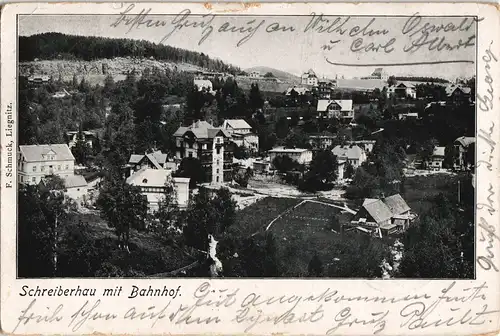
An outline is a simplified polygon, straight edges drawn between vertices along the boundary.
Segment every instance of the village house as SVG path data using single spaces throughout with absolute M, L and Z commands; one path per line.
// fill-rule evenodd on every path
M 227 131 L 222 128 L 217 128 L 205 121 L 197 121 L 187 127 L 180 126 L 174 134 L 176 141 L 176 158 L 179 160 L 189 157 L 198 158 L 205 170 L 209 180 L 213 184 L 219 184 L 224 182 L 231 181 L 231 177 L 234 146 L 231 135 Z
M 379 238 L 397 233 L 403 232 L 407 230 L 411 222 L 416 216 L 411 213 L 411 209 L 399 194 L 397 194 L 381 199 L 375 199 L 369 198 L 365 199 L 361 207 L 355 215 L 353 219 L 343 231 L 352 230 L 357 230 Z
M 68 177 L 74 176 L 74 165 L 75 159 L 67 144 L 45 144 L 43 145 L 23 145 L 19 146 L 18 161 L 18 182 L 22 184 L 31 184 L 35 185 L 39 183 L 43 177 L 50 175 L 56 175 L 64 179 Z
M 271 163 L 270 160 L 254 160 L 252 163 L 252 167 L 255 172 L 261 173 L 265 173 L 269 172 L 271 167 Z
M 319 134 L 317 134 L 309 135 L 309 143 L 313 149 L 327 149 L 332 147 L 334 143 L 334 142 L 338 137 L 337 135 L 327 131 L 325 131 Z
M 311 88 L 310 90 L 309 88 L 300 86 L 301 87 L 293 86 L 295 87 L 288 88 L 285 93 L 286 96 L 290 96 L 292 93 L 292 91 L 294 91 L 299 95 L 304 95 L 311 92 Z
M 270 157 L 270 162 L 273 162 L 274 159 L 279 156 L 286 156 L 298 162 L 298 163 L 308 165 L 312 160 L 313 155 L 311 149 L 298 148 L 294 148 L 276 147 L 268 152 Z
M 429 164 L 428 162 L 428 167 L 433 170 L 438 170 L 442 168 L 443 168 L 443 162 L 445 158 L 445 147 L 435 147 L 431 158 Z
M 161 152 L 161 151 L 156 150 L 149 153 L 142 154 L 132 154 L 129 159 L 128 163 L 126 167 L 129 169 L 128 176 L 129 176 L 136 172 L 145 167 L 152 169 L 170 169 L 175 171 L 177 168 L 177 164 L 174 162 L 169 162 L 167 154 Z
M 328 100 L 318 100 L 317 106 L 318 118 L 336 118 L 345 121 L 351 121 L 354 117 L 353 104 L 351 99 L 343 100 Z
M 222 127 L 225 131 L 231 135 L 233 141 L 236 145 L 241 146 L 246 148 L 252 152 L 258 152 L 259 146 L 259 140 L 257 134 L 253 133 L 252 128 L 245 120 L 241 119 L 226 119 L 223 123 Z
M 93 131 L 83 131 L 81 132 L 82 140 L 91 148 L 93 148 L 94 144 L 97 140 L 98 137 L 97 132 Z M 74 147 L 78 141 L 79 131 L 69 131 L 67 132 L 66 133 L 66 138 L 70 149 Z
M 446 86 L 445 91 L 447 98 L 448 101 L 454 103 L 466 103 L 470 102 L 471 98 L 471 89 L 468 87 L 456 84 L 450 84 Z
M 249 77 L 256 78 L 260 78 L 262 76 L 260 72 L 258 71 L 251 71 L 248 75 Z
M 148 210 L 152 213 L 159 209 L 159 204 L 164 197 L 169 193 L 174 193 L 175 197 L 175 202 L 180 209 L 186 209 L 189 201 L 189 178 L 177 177 L 172 177 L 172 169 L 155 169 L 145 166 L 134 173 L 126 179 L 126 182 L 131 185 L 139 187 L 142 193 L 148 201 Z
M 194 80 L 194 84 L 198 89 L 198 91 L 205 91 L 210 93 L 213 92 L 213 85 L 211 81 L 206 79 L 196 79 Z
M 400 84 L 388 86 L 386 94 L 387 94 L 387 98 L 393 97 L 393 96 L 397 98 L 409 98 L 416 99 L 416 90 L 414 86 L 410 84 L 400 83 L 398 83 Z
M 454 170 L 463 171 L 470 169 L 470 163 L 467 157 L 467 154 L 469 150 L 469 146 L 475 146 L 475 137 L 467 137 L 463 136 L 456 139 L 454 143 L 455 151 L 456 154 L 454 162 Z
M 371 153 L 376 143 L 376 140 L 354 140 L 350 141 L 347 141 L 347 144 L 350 145 L 356 145 L 360 147 L 367 153 Z
M 336 87 L 336 83 L 335 82 L 327 81 L 319 81 L 317 86 L 316 88 L 319 99 L 330 99 L 333 94 L 334 88 Z
M 33 75 L 29 77 L 28 78 L 28 84 L 37 86 L 40 85 L 48 83 L 50 80 L 50 76 L 46 75 Z
M 336 156 L 339 163 L 342 162 L 349 163 L 355 168 L 359 167 L 361 164 L 367 160 L 367 156 L 364 149 L 357 145 L 337 145 L 332 149 L 332 153 Z
M 301 79 L 301 83 L 302 85 L 306 85 L 317 86 L 318 84 L 318 78 L 315 73 L 312 69 L 309 69 L 308 71 L 302 74 Z

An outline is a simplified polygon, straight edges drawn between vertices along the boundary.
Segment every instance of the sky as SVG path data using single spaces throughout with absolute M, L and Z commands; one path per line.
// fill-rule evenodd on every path
M 404 76 L 431 76 L 449 79 L 472 77 L 475 72 L 475 41 L 476 25 L 473 20 L 455 17 L 444 18 L 414 17 L 365 17 L 327 16 L 323 17 L 303 16 L 224 16 L 206 17 L 175 15 L 147 15 L 142 19 L 160 23 L 155 27 L 133 24 L 134 15 L 121 16 L 117 15 L 32 15 L 19 17 L 19 34 L 25 36 L 47 32 L 56 32 L 78 35 L 121 38 L 142 39 L 204 53 L 245 69 L 255 66 L 267 66 L 299 75 L 312 68 L 319 77 L 333 78 L 337 76 L 348 78 L 369 76 L 379 63 L 389 75 Z M 447 61 L 470 61 L 469 63 L 423 64 L 418 65 L 413 63 Z M 398 63 L 412 63 L 411 65 L 389 66 Z M 200 43 L 209 28 L 212 32 Z M 207 23 L 204 27 L 192 27 L 203 22 Z M 410 48 L 414 44 L 420 42 L 423 46 Z M 330 27 L 330 31 L 318 31 L 322 28 Z M 324 45 L 332 45 L 331 49 L 324 50 Z M 434 44 L 424 43 L 436 39 Z M 119 18 L 130 20 L 128 24 Z M 280 27 L 278 31 L 266 32 Z M 176 29 L 176 23 L 182 27 Z M 464 48 L 464 44 L 471 45 Z

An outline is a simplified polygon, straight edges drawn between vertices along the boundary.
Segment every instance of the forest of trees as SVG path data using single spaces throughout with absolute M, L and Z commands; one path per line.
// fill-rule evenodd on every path
M 147 58 L 154 57 L 155 59 L 179 63 L 189 63 L 212 71 L 223 72 L 234 74 L 241 72 L 239 68 L 226 64 L 220 60 L 211 58 L 205 54 L 160 44 L 157 44 L 144 40 L 120 39 L 99 37 L 67 35 L 59 33 L 46 33 L 29 36 L 19 36 L 19 61 L 32 61 L 36 58 L 41 59 L 77 59 L 86 61 L 106 58 L 109 59 L 117 57 L 132 57 Z

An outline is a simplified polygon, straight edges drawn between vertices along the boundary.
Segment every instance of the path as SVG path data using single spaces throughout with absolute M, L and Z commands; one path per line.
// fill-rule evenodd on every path
M 294 206 L 289 208 L 283 212 L 271 221 L 266 227 L 265 231 L 268 231 L 270 228 L 276 221 L 284 216 L 301 205 L 307 202 L 316 203 L 336 208 L 341 209 L 348 212 L 352 214 L 356 214 L 356 211 L 350 209 L 344 202 L 344 206 L 341 206 L 324 202 L 306 199 Z M 311 218 L 310 219 L 316 220 L 320 220 L 322 219 L 315 218 Z M 253 236 L 257 234 L 257 232 L 252 235 Z M 300 217 L 294 216 L 298 219 Z

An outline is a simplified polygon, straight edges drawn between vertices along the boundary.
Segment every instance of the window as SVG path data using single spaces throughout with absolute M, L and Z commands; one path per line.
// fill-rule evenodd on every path
M 61 170 L 61 165 L 58 165 L 57 168 L 57 170 Z
M 20 181 L 23 182 L 23 176 L 20 176 Z
M 207 149 L 207 144 L 203 144 L 202 147 L 202 149 Z
M 217 165 L 220 165 L 220 161 L 221 160 L 217 159 Z
M 66 165 L 65 169 L 68 170 L 69 170 L 69 165 Z
M 45 166 L 43 165 L 42 164 L 41 169 L 42 172 L 45 171 Z
M 216 181 L 218 184 L 219 180 L 219 176 L 216 176 Z
M 219 154 L 220 154 L 220 147 L 216 147 L 216 153 Z
M 33 172 L 36 172 L 36 166 L 33 166 Z
M 32 177 L 32 182 L 36 183 L 36 177 Z
M 192 158 L 193 157 L 193 153 L 191 152 L 189 152 L 189 157 Z
M 219 174 L 219 169 L 216 169 L 216 173 Z

